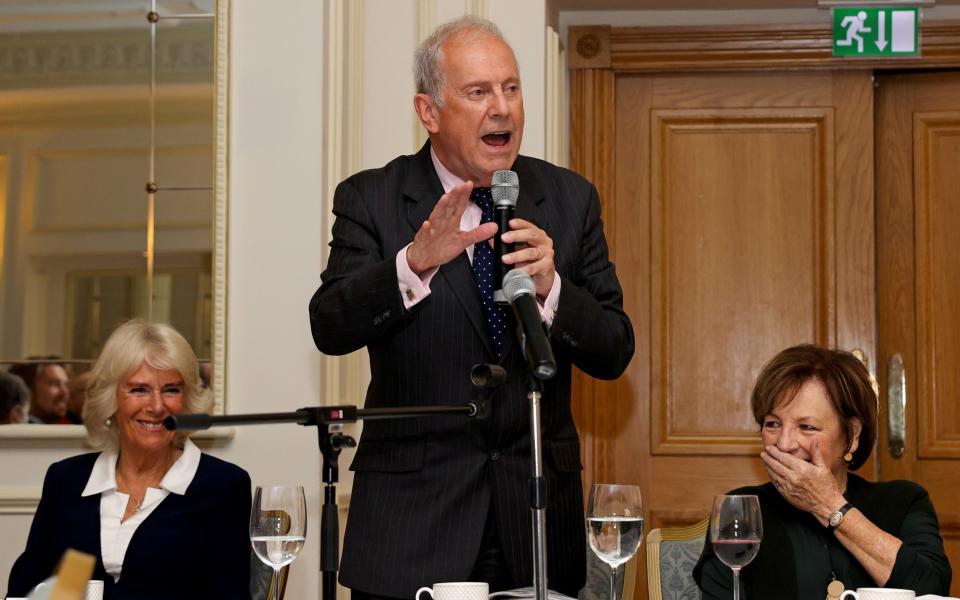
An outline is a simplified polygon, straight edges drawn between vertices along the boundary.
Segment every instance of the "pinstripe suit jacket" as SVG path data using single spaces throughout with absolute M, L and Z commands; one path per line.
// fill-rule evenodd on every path
M 411 597 L 420 585 L 467 579 L 475 562 L 490 504 L 515 586 L 532 584 L 531 526 L 528 479 L 530 475 L 529 406 L 525 393 L 525 368 L 517 342 L 508 339 L 502 362 L 510 378 L 492 398 L 489 418 L 469 420 L 461 416 L 366 422 L 354 462 L 355 479 L 343 551 L 340 581 L 350 588 L 393 597 Z M 403 307 L 395 267 L 395 256 L 413 237 L 444 191 L 430 159 L 429 142 L 416 155 L 399 157 L 380 169 L 360 173 L 342 182 L 336 190 L 330 260 L 309 306 L 313 337 L 320 351 L 341 355 L 367 346 L 373 377 L 366 396 L 366 407 L 465 403 L 475 395 L 468 378 L 472 364 L 498 362 L 487 335 L 479 294 L 466 253 L 441 267 L 431 283 L 431 294 L 409 311 Z M 616 378 L 626 367 L 634 351 L 632 327 L 622 308 L 622 291 L 607 252 L 596 189 L 577 174 L 522 155 L 514 166 L 522 185 L 516 214 L 544 228 L 554 241 L 556 270 L 562 281 L 558 308 L 550 334 L 559 369 L 556 377 L 545 385 L 542 407 L 544 466 L 548 489 L 547 534 L 549 587 L 574 596 L 584 582 L 585 548 L 578 436 L 570 411 L 571 364 L 599 378 Z

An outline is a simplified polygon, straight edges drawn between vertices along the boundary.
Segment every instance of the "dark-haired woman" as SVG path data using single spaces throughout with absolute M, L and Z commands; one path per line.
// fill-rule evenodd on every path
M 760 426 L 763 446 L 761 455 L 770 483 L 734 490 L 732 494 L 754 494 L 759 496 L 765 533 L 756 559 L 741 571 L 741 586 L 747 598 L 818 599 L 838 600 L 843 590 L 861 587 L 887 587 L 916 590 L 917 594 L 949 594 L 951 569 L 944 550 L 936 513 L 926 490 L 911 481 L 872 483 L 851 473 L 868 459 L 876 439 L 877 399 L 866 368 L 851 354 L 804 344 L 784 350 L 765 366 L 755 385 L 751 399 L 754 416 Z M 694 574 L 706 600 L 733 598 L 731 571 L 714 555 L 709 537 Z

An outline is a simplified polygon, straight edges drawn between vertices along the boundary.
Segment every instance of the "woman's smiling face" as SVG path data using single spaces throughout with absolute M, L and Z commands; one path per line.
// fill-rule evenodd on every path
M 161 423 L 168 416 L 181 414 L 184 404 L 184 379 L 176 369 L 156 369 L 145 362 L 117 386 L 117 409 L 115 417 L 118 429 L 121 449 L 125 449 L 143 452 L 151 452 L 169 448 L 175 432 L 166 430 Z
M 828 396 L 826 388 L 820 380 L 812 377 L 803 384 L 792 399 L 780 400 L 769 414 L 764 417 L 761 432 L 764 446 L 771 445 L 800 459 L 812 461 L 812 445 L 815 439 L 827 467 L 836 475 L 846 470 L 843 457 L 846 452 L 853 452 L 857 447 L 857 436 L 848 444 L 846 428 Z

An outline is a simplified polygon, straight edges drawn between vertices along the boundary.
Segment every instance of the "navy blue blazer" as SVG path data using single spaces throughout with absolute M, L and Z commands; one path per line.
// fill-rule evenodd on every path
M 97 560 L 92 578 L 105 581 L 105 600 L 228 599 L 250 599 L 250 546 L 248 528 L 251 503 L 251 481 L 246 471 L 232 464 L 203 453 L 196 474 L 184 496 L 170 493 L 135 531 L 125 556 L 120 580 L 116 583 L 103 567 L 100 538 L 100 494 L 80 497 L 99 453 L 87 453 L 52 464 L 46 474 L 41 499 L 30 530 L 25 551 L 16 561 L 11 571 L 8 592 L 11 596 L 24 596 L 37 584 L 51 575 L 66 549 L 72 548 L 94 555 Z

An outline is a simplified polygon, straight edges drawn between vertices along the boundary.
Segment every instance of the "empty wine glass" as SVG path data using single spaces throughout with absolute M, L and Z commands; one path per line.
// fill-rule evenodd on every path
M 626 562 L 637 552 L 642 538 L 643 526 L 643 518 L 641 496 L 639 488 L 633 485 L 603 484 L 592 484 L 586 518 L 587 533 L 591 549 L 600 559 L 611 567 L 610 592 L 610 600 L 615 600 L 615 577 L 617 567 Z
M 710 533 L 714 551 L 717 557 L 733 570 L 733 578 L 734 600 L 739 600 L 740 595 L 739 580 L 740 570 L 754 559 L 758 552 L 763 533 L 762 520 L 758 497 L 754 495 L 721 495 L 715 497 L 710 522 Z
M 306 533 L 306 506 L 303 486 L 256 487 L 252 505 L 249 531 L 252 547 L 261 561 L 273 568 L 275 581 L 274 590 L 275 600 L 280 599 L 280 569 L 294 560 L 304 545 Z

